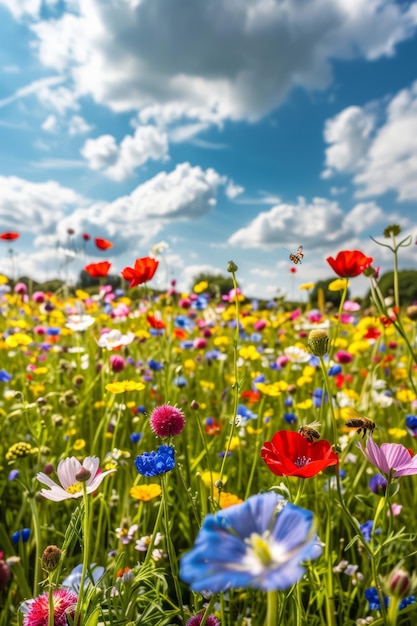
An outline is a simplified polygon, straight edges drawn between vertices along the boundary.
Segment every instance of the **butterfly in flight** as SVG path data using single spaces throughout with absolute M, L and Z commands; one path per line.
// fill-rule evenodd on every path
M 298 248 L 296 253 L 294 254 L 290 253 L 289 258 L 294 264 L 296 264 L 301 263 L 301 262 L 304 257 L 303 250 L 303 246 L 300 245 Z

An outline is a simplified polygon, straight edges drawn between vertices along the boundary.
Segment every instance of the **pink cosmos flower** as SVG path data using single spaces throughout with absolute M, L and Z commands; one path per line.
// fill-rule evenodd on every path
M 54 617 L 54 626 L 67 626 L 68 623 L 67 618 L 68 615 L 74 618 L 78 596 L 71 590 L 62 588 L 53 591 Z M 25 614 L 23 621 L 23 626 L 48 626 L 49 607 L 48 606 L 48 593 L 44 593 L 34 599 L 25 602 L 21 609 Z
M 366 448 L 363 448 L 359 441 L 357 445 L 366 458 L 385 475 L 390 475 L 394 478 L 410 475 L 417 474 L 417 455 L 413 455 L 411 451 L 400 444 L 385 443 L 378 447 L 374 442 L 371 436 L 367 438 Z
M 38 481 L 50 487 L 50 489 L 42 489 L 39 493 L 49 500 L 58 501 L 73 498 L 80 498 L 83 494 L 83 486 L 81 480 L 90 475 L 85 481 L 87 494 L 94 492 L 102 482 L 105 476 L 115 471 L 115 468 L 104 472 L 99 471 L 99 457 L 92 456 L 85 458 L 82 464 L 74 457 L 69 457 L 60 461 L 57 468 L 58 479 L 62 485 L 59 485 L 43 472 L 39 472 L 36 477 Z

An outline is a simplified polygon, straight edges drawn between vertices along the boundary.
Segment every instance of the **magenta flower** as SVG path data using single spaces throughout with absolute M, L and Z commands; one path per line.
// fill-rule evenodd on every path
M 150 424 L 151 428 L 155 434 L 162 438 L 165 437 L 175 436 L 181 433 L 185 424 L 185 420 L 183 412 L 175 406 L 172 406 L 168 404 L 164 404 L 156 407 L 153 411 L 150 417 Z
M 67 626 L 68 622 L 67 615 L 74 619 L 77 601 L 77 595 L 69 589 L 57 589 L 53 591 L 54 619 L 54 626 Z M 48 593 L 44 593 L 33 600 L 26 601 L 21 607 L 21 611 L 25 613 L 23 621 L 23 626 L 48 626 L 49 609 L 48 602 Z
M 371 436 L 367 438 L 366 448 L 361 447 L 363 446 L 358 442 L 358 447 L 367 459 L 384 474 L 393 478 L 397 478 L 409 475 L 417 474 L 417 455 L 413 455 L 411 451 L 400 444 L 385 443 L 378 447 L 374 442 Z

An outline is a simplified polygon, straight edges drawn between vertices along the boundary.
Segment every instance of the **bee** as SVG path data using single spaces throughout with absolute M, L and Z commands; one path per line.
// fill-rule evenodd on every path
M 357 434 L 363 433 L 362 439 L 368 431 L 371 436 L 377 425 L 370 419 L 362 415 L 354 409 L 352 409 L 352 413 L 353 417 L 344 423 L 348 427 L 357 429 Z
M 322 424 L 319 422 L 315 421 L 311 423 L 300 427 L 298 432 L 310 443 L 312 443 L 320 438 L 320 433 L 315 429 Z
M 298 248 L 296 253 L 294 254 L 290 253 L 289 258 L 294 264 L 296 264 L 301 263 L 301 262 L 304 257 L 303 250 L 303 246 L 300 245 Z

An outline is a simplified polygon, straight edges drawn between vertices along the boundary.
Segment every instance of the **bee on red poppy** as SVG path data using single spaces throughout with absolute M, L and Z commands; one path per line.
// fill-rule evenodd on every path
M 95 238 L 95 243 L 96 247 L 102 250 L 106 250 L 112 247 L 113 247 L 113 243 L 105 239 L 99 238 Z
M 290 253 L 289 258 L 294 264 L 296 264 L 301 263 L 301 262 L 304 257 L 303 250 L 303 246 L 300 245 L 298 248 L 296 253 L 294 254 Z

